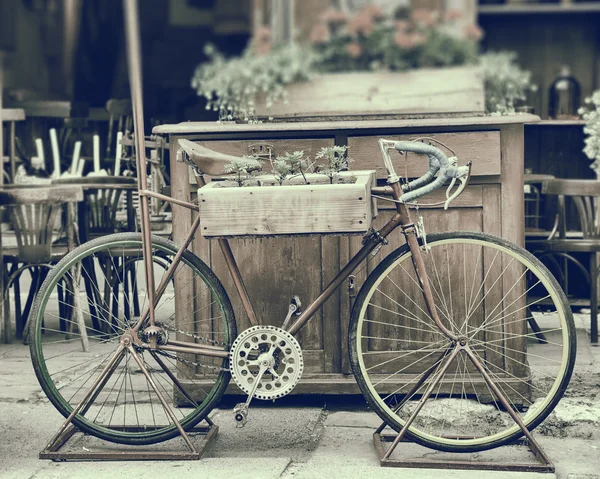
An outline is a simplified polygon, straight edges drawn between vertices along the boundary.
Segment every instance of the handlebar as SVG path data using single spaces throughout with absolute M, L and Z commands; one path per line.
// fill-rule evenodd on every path
M 399 178 L 396 174 L 387 150 L 394 148 L 400 152 L 410 152 L 427 155 L 429 162 L 429 167 L 427 172 L 422 176 L 403 185 L 402 189 L 404 193 L 399 200 L 404 203 L 411 202 L 440 188 L 445 184 L 447 180 L 451 180 L 446 196 L 445 208 L 446 210 L 450 202 L 463 192 L 470 177 L 471 169 L 471 162 L 462 167 L 457 167 L 458 159 L 454 157 L 448 158 L 438 147 L 420 142 L 406 141 L 395 141 L 380 139 L 379 144 L 388 172 L 388 183 L 394 183 L 399 182 Z M 461 181 L 461 185 L 454 194 L 450 195 L 452 189 L 457 179 Z

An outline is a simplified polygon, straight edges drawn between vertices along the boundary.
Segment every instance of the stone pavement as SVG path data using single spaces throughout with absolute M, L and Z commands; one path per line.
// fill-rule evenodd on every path
M 379 466 L 372 440 L 372 433 L 379 424 L 377 416 L 367 410 L 363 399 L 358 397 L 335 397 L 285 398 L 275 405 L 266 406 L 256 400 L 250 408 L 250 422 L 242 429 L 236 429 L 230 409 L 236 399 L 226 399 L 222 409 L 214 410 L 211 417 L 221 430 L 202 461 L 132 462 L 85 462 L 57 463 L 38 459 L 38 453 L 60 426 L 63 419 L 42 394 L 30 364 L 28 347 L 16 343 L 0 347 L 0 478 L 101 478 L 140 477 L 143 472 L 148 478 L 175 476 L 179 479 L 204 477 L 219 478 L 342 478 L 387 477 L 438 478 L 442 473 L 447 479 L 462 478 L 477 478 L 554 477 L 548 474 L 384 468 Z M 561 478 L 584 479 L 600 478 L 600 348 L 591 348 L 585 330 L 580 327 L 578 359 L 572 386 L 556 411 L 539 430 L 537 437 L 556 466 L 556 476 Z M 506 447 L 487 453 L 461 455 L 460 460 L 490 460 L 509 463 L 519 460 L 530 460 L 530 456 L 522 448 Z M 443 453 L 403 443 L 402 452 L 417 457 L 445 458 Z M 93 437 L 73 441 L 72 448 L 89 448 L 95 445 Z

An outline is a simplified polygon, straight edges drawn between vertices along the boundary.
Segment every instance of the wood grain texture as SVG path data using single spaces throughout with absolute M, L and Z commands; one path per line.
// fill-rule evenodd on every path
M 433 69 L 417 69 L 405 72 L 366 72 L 332 73 L 316 76 L 309 81 L 295 83 L 287 86 L 288 98 L 287 103 L 277 102 L 268 110 L 264 98 L 258 98 L 256 104 L 256 112 L 259 117 L 276 117 L 280 118 L 346 114 L 400 113 L 481 113 L 484 109 L 484 93 L 481 73 L 477 67 L 464 66 Z
M 23 109 L 15 108 L 10 108 L 6 109 L 1 109 L 0 114 L 2 121 L 8 122 L 17 121 L 21 121 L 25 120 L 25 112 Z
M 306 158 L 314 159 L 317 152 L 323 148 L 333 146 L 334 142 L 334 138 L 305 138 L 301 139 L 279 139 L 249 140 L 207 141 L 198 141 L 197 143 L 220 153 L 236 156 L 256 155 L 264 161 L 263 170 L 266 174 L 271 171 L 269 160 L 274 160 L 278 156 L 297 151 L 304 151 Z M 190 181 L 195 182 L 193 173 L 189 173 Z
M 428 137 L 440 141 L 455 151 L 461 166 L 469 161 L 473 161 L 472 176 L 480 176 L 499 175 L 501 167 L 500 148 L 500 133 L 497 129 L 490 131 L 443 133 L 425 135 Z M 359 169 L 376 169 L 378 178 L 387 178 L 387 172 L 382 159 L 378 144 L 379 136 L 350 136 L 348 140 L 348 156 L 353 160 L 352 167 Z M 404 177 L 407 170 L 409 179 L 424 175 L 428 169 L 429 163 L 426 155 L 407 154 L 401 155 L 393 150 L 390 154 L 398 175 Z M 396 141 L 413 141 L 422 135 L 392 135 L 384 138 Z M 451 152 L 445 151 L 449 157 Z M 439 146 L 432 142 L 434 146 Z
M 322 184 L 218 188 L 219 182 L 210 183 L 199 190 L 199 202 L 202 221 L 201 232 L 204 237 L 256 235 L 272 235 L 302 233 L 354 233 L 367 232 L 372 218 L 370 187 L 374 182 L 374 171 L 341 172 L 342 177 L 356 177 L 355 183 L 339 184 Z M 309 182 L 323 175 L 306 175 Z
M 523 121 L 538 120 L 534 115 L 509 117 L 458 118 L 310 123 L 243 125 L 192 124 L 191 132 L 183 134 L 188 138 L 229 154 L 246 154 L 249 144 L 285 141 L 287 151 L 305 149 L 307 140 L 318 142 L 345 144 L 347 137 L 405 136 L 410 137 L 450 134 L 487 135 L 491 130 L 500 136 L 499 173 L 473 177 L 472 183 L 447 211 L 440 207 L 420 208 L 427 231 L 474 230 L 515 238 L 522 218 Z M 298 294 L 305 306 L 315 299 L 322 288 L 361 246 L 361 235 L 348 236 L 302 236 L 282 238 L 245 238 L 232 240 L 231 244 L 261 324 L 281 324 L 291 295 Z M 349 317 L 354 299 L 346 281 L 340 288 L 300 333 L 300 344 L 310 351 L 305 377 L 294 393 L 358 393 L 348 360 L 347 338 Z M 237 318 L 239 332 L 247 328 L 248 322 L 217 244 L 196 234 L 192 249 L 211 266 L 229 293 Z M 367 276 L 386 254 L 405 243 L 399 230 L 387 237 L 390 244 L 355 270 L 357 293 Z M 191 191 L 187 167 L 172 169 L 174 197 L 187 200 Z M 379 228 L 393 215 L 393 204 L 379 200 L 379 217 L 373 219 L 373 226 Z M 442 189 L 421 200 L 423 204 L 442 200 L 446 191 Z M 415 376 L 409 375 L 390 380 L 391 391 Z M 175 129 L 180 132 L 190 128 L 190 124 L 182 124 Z M 176 237 L 181 237 L 182 224 L 173 230 Z M 185 211 L 187 225 L 191 222 L 190 211 Z M 469 159 L 458 151 L 460 161 Z M 373 161 L 381 161 L 378 151 Z M 461 277 L 458 271 L 456 282 L 461 284 Z M 284 150 L 275 146 L 276 154 Z M 353 169 L 361 167 L 355 163 Z
M 524 130 L 523 125 L 511 125 L 503 128 L 501 136 L 501 152 L 503 160 L 503 166 L 500 178 L 502 213 L 500 218 L 501 224 L 501 236 L 505 239 L 523 247 L 524 241 L 524 196 L 523 192 L 524 176 Z
M 244 134 L 249 138 L 257 138 L 262 132 L 337 132 L 341 130 L 376 130 L 386 129 L 427 128 L 446 129 L 450 127 L 483 127 L 494 125 L 533 123 L 540 121 L 539 116 L 527 114 L 516 114 L 518 115 L 494 116 L 476 116 L 441 118 L 411 118 L 396 120 L 333 121 L 321 122 L 278 123 L 244 124 L 218 124 L 214 122 L 185 122 L 177 124 L 160 125 L 153 128 L 153 134 L 187 135 Z

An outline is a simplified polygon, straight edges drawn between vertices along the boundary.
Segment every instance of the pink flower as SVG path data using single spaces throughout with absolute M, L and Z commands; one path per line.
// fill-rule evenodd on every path
M 272 47 L 271 34 L 271 30 L 267 27 L 261 25 L 255 32 L 251 42 L 253 50 L 260 55 L 266 55 L 271 51 Z
M 348 19 L 347 14 L 341 10 L 335 9 L 329 9 L 325 11 L 320 15 L 321 21 L 328 24 L 341 24 L 345 23 Z
M 310 33 L 310 42 L 313 44 L 324 44 L 330 41 L 330 33 L 329 29 L 327 25 L 323 23 L 320 23 L 315 25 L 312 29 Z
M 271 36 L 272 36 L 270 28 L 269 28 L 265 26 L 260 26 L 255 32 L 253 38 L 253 42 L 258 43 L 256 42 L 260 42 L 271 41 Z
M 360 44 L 356 42 L 353 42 L 348 44 L 345 48 L 350 57 L 355 58 L 359 57 L 360 56 L 362 52 L 362 48 Z
M 361 34 L 365 36 L 370 35 L 374 29 L 374 25 L 372 16 L 362 11 L 351 19 L 347 26 L 348 32 L 352 35 L 357 35 Z
M 411 34 L 401 31 L 397 31 L 394 37 L 394 41 L 397 46 L 402 49 L 411 49 L 421 45 L 426 42 L 426 37 L 424 34 L 416 32 Z
M 262 43 L 254 44 L 254 49 L 255 53 L 262 56 L 262 55 L 266 55 L 272 50 L 272 46 L 271 42 L 264 42 Z
M 426 36 L 422 33 L 414 32 L 411 37 L 413 42 L 413 46 L 418 46 L 423 45 L 426 41 Z
M 383 10 L 378 6 L 374 4 L 368 4 L 361 9 L 361 13 L 362 13 L 369 16 L 374 20 L 378 21 L 384 19 L 386 16 Z
M 439 12 L 432 10 L 422 8 L 413 10 L 411 14 L 411 18 L 415 23 L 423 25 L 428 27 L 435 26 L 439 17 Z
M 414 45 L 412 35 L 399 30 L 395 33 L 394 38 L 394 43 L 399 47 L 403 49 L 411 49 Z
M 452 21 L 460 19 L 463 15 L 461 11 L 451 9 L 445 12 L 443 17 L 445 21 Z
M 464 31 L 466 38 L 476 41 L 478 41 L 484 36 L 484 32 L 483 31 L 478 25 L 473 24 L 465 27 Z
M 407 31 L 411 25 L 409 21 L 405 20 L 398 20 L 394 22 L 395 27 L 397 31 Z

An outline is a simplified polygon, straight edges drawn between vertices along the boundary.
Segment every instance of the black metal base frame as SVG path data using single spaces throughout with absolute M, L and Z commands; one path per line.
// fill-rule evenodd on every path
M 185 451 L 175 451 L 155 450 L 142 446 L 133 446 L 137 449 L 116 451 L 110 450 L 80 448 L 76 451 L 60 451 L 75 434 L 81 431 L 72 424 L 39 454 L 39 459 L 48 459 L 56 462 L 75 461 L 124 461 L 147 460 L 201 460 L 207 448 L 218 432 L 218 427 L 207 417 L 206 426 L 197 426 L 187 431 L 187 435 L 192 439 L 201 436 L 201 440 L 194 441 L 193 448 Z M 118 428 L 124 430 L 130 430 L 136 427 Z
M 530 463 L 505 463 L 485 461 L 476 461 L 439 459 L 435 459 L 430 457 L 424 458 L 408 458 L 394 459 L 390 457 L 385 458 L 387 450 L 384 443 L 393 443 L 398 434 L 384 434 L 378 431 L 373 434 L 374 444 L 382 467 L 417 468 L 442 469 L 483 470 L 489 470 L 519 472 L 530 472 L 555 473 L 555 466 L 540 448 L 539 444 L 531 445 L 527 439 L 519 439 L 510 445 L 519 445 L 528 448 L 537 461 Z M 404 437 L 400 442 L 414 442 Z

